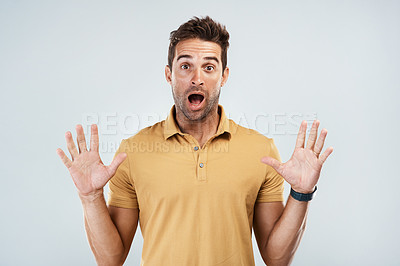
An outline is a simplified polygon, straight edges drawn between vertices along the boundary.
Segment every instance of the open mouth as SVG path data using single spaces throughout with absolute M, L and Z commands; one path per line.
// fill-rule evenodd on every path
M 204 99 L 204 96 L 203 95 L 194 93 L 194 94 L 189 95 L 188 98 L 189 102 L 193 105 L 197 106 L 201 104 Z

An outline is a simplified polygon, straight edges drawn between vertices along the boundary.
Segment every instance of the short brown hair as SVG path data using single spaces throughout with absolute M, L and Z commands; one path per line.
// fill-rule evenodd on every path
M 226 67 L 227 63 L 227 52 L 229 45 L 229 34 L 225 26 L 215 21 L 208 16 L 207 16 L 203 18 L 194 17 L 185 23 L 181 25 L 178 29 L 171 32 L 170 35 L 170 42 L 168 54 L 168 64 L 171 70 L 172 68 L 172 64 L 175 54 L 175 49 L 177 44 L 181 41 L 194 38 L 201 39 L 201 40 L 214 42 L 220 45 L 221 51 L 222 71 L 224 71 Z

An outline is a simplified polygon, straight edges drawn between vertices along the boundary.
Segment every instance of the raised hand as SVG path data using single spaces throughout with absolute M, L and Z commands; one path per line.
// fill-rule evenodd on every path
M 306 121 L 302 121 L 297 138 L 296 146 L 291 158 L 286 163 L 282 163 L 275 159 L 270 157 L 263 157 L 260 161 L 274 168 L 291 186 L 293 190 L 302 193 L 309 193 L 313 192 L 319 178 L 322 166 L 328 157 L 333 151 L 333 147 L 327 148 L 324 153 L 321 153 L 327 133 L 327 129 L 322 129 L 319 137 L 317 141 L 319 121 L 318 120 L 314 120 L 305 149 L 304 147 L 306 135 L 307 123 Z
M 99 138 L 97 125 L 93 124 L 91 128 L 90 150 L 88 152 L 82 125 L 76 125 L 78 151 L 73 141 L 71 132 L 66 132 L 65 136 L 68 150 L 72 157 L 72 161 L 67 157 L 62 149 L 58 148 L 57 153 L 69 171 L 78 191 L 79 195 L 86 196 L 96 193 L 102 192 L 105 185 L 114 174 L 119 166 L 126 158 L 126 153 L 120 153 L 115 157 L 109 166 L 105 166 L 101 160 L 99 154 Z

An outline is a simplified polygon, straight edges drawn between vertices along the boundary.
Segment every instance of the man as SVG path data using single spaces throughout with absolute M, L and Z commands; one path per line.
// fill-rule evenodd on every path
M 131 138 L 123 140 L 110 166 L 105 166 L 100 159 L 98 149 L 99 143 L 97 126 L 92 124 L 90 147 L 88 152 L 82 126 L 76 126 L 78 151 L 75 146 L 70 131 L 66 133 L 67 146 L 72 158 L 72 162 L 60 148 L 56 151 L 67 167 L 78 190 L 85 216 L 85 226 L 90 246 L 99 265 L 122 265 L 129 251 L 139 220 L 144 240 L 141 265 L 254 265 L 251 236 L 253 226 L 259 249 L 265 263 L 269 265 L 289 265 L 304 233 L 308 206 L 316 187 L 322 165 L 334 149 L 328 148 L 321 154 L 327 132 L 324 128 L 317 141 L 319 121 L 314 121 L 307 144 L 305 140 L 307 123 L 302 121 L 294 152 L 289 162 L 281 163 L 274 141 L 254 131 L 240 126 L 226 117 L 223 107 L 218 103 L 221 88 L 227 81 L 230 69 L 226 66 L 229 35 L 224 26 L 207 17 L 189 20 L 171 33 L 168 64 L 165 68 L 166 81 L 171 85 L 175 104 L 166 120 L 144 129 Z M 283 178 L 291 185 L 292 191 L 285 208 L 283 204 Z M 110 193 L 107 207 L 103 194 L 103 188 L 110 179 Z

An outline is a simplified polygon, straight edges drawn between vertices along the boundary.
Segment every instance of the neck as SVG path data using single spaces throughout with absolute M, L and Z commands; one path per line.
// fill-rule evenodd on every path
M 218 113 L 218 106 L 216 106 L 203 120 L 195 121 L 190 120 L 182 113 L 177 110 L 176 115 L 176 120 L 179 127 L 182 132 L 192 135 L 198 142 L 201 148 L 217 131 L 218 125 L 219 124 L 220 116 Z

